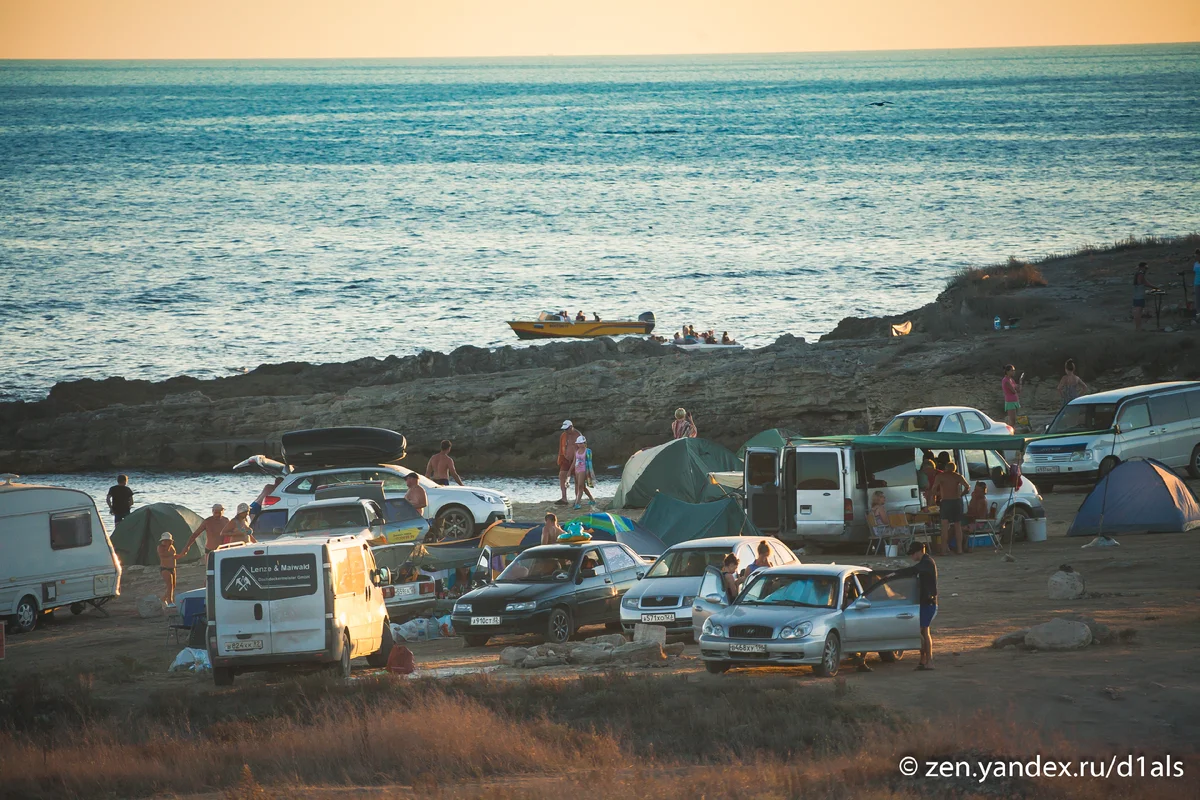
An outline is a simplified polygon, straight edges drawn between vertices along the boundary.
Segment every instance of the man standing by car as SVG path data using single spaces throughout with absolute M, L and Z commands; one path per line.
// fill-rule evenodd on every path
M 576 441 L 582 434 L 575 428 L 571 420 L 567 419 L 562 422 L 557 460 L 561 497 L 555 504 L 560 505 L 567 505 L 567 486 L 573 470 Z
M 937 567 L 934 561 L 926 552 L 925 544 L 913 541 L 907 552 L 917 563 L 912 567 L 888 573 L 886 579 L 901 577 L 917 576 L 918 582 L 919 608 L 919 620 L 921 640 L 920 658 L 917 670 L 932 670 L 933 644 L 931 632 L 931 624 L 938 611 Z
M 106 496 L 106 502 L 114 518 L 114 524 L 120 523 L 123 518 L 129 514 L 133 504 L 133 492 L 128 486 L 128 477 L 123 474 L 117 476 L 117 484 L 111 487 Z
M 218 503 L 212 506 L 212 515 L 203 520 L 186 543 L 179 557 L 185 556 L 194 542 L 198 539 L 201 534 L 205 535 L 204 549 L 207 554 L 219 548 L 222 543 L 221 533 L 230 520 L 223 515 L 224 507 Z
M 453 458 L 449 455 L 452 445 L 451 440 L 442 440 L 440 444 L 440 451 L 429 459 L 425 475 L 440 485 L 449 486 L 451 477 L 460 486 L 465 485 L 456 470 Z

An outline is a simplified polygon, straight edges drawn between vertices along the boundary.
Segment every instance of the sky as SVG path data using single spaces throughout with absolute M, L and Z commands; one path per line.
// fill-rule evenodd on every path
M 111 59 L 203 58 L 388 58 L 787 52 L 1186 42 L 1200 41 L 1200 0 L 423 0 L 0 0 L 0 58 Z

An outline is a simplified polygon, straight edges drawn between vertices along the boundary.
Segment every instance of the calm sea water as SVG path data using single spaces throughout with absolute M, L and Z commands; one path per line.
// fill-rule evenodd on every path
M 217 376 L 283 360 L 331 361 L 517 342 L 504 322 L 558 306 L 616 318 L 654 310 L 664 333 L 685 323 L 725 330 L 750 345 L 764 345 L 786 331 L 813 338 L 845 316 L 901 311 L 933 297 L 956 268 L 1144 234 L 1175 234 L 1200 229 L 1200 45 L 1141 47 L 708 57 L 451 61 L 103 62 L 0 62 L 0 399 L 37 398 L 58 380 L 112 375 L 156 379 L 178 374 Z

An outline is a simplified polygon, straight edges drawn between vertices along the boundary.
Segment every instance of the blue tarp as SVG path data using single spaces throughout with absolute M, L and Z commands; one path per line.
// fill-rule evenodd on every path
M 1169 467 L 1154 459 L 1137 459 L 1120 463 L 1094 487 L 1081 506 L 1068 532 L 1067 536 L 1083 536 L 1183 532 L 1200 528 L 1200 503 L 1190 489 Z

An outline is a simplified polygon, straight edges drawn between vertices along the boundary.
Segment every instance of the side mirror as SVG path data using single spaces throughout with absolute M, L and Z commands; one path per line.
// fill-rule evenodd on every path
M 637 572 L 636 575 L 636 580 L 640 580 L 644 578 L 646 573 L 642 572 Z
M 370 575 L 372 584 L 377 587 L 389 584 L 391 583 L 391 579 L 390 570 L 387 568 L 377 568 L 379 569 L 372 570 Z
M 723 606 L 727 605 L 725 598 L 720 595 L 716 594 L 711 594 L 704 597 L 706 601 L 714 604 Z
M 851 606 L 851 608 L 858 611 L 869 610 L 872 606 L 871 602 L 864 597 L 859 597 Z

